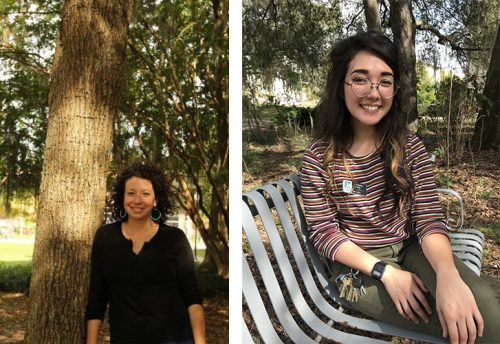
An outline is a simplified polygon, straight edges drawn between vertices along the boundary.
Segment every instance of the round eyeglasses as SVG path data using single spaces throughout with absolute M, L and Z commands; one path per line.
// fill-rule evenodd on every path
M 344 82 L 351 87 L 353 93 L 358 97 L 364 97 L 370 94 L 370 93 L 374 87 L 379 93 L 381 97 L 386 98 L 391 98 L 397 93 L 398 87 L 395 81 L 391 79 L 382 79 L 380 82 L 376 83 L 371 82 L 369 79 L 361 77 L 352 78 L 352 83 Z

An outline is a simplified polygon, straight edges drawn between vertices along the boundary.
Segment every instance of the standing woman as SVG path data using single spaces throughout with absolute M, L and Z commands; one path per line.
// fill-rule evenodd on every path
M 381 33 L 365 32 L 342 40 L 334 47 L 330 56 L 331 66 L 327 81 L 326 93 L 318 107 L 319 122 L 316 126 L 315 140 L 306 148 L 301 171 L 302 195 L 311 239 L 319 253 L 328 259 L 336 283 L 343 297 L 346 290 L 346 298 L 353 308 L 374 318 L 409 329 L 447 338 L 453 343 L 497 343 L 500 325 L 499 304 L 490 288 L 460 260 L 453 256 L 448 235 L 435 185 L 432 164 L 421 140 L 414 134 L 404 129 L 400 109 L 399 72 L 397 50 L 394 44 Z
M 179 229 L 164 224 L 165 217 L 173 208 L 167 179 L 161 170 L 150 162 L 133 164 L 121 172 L 114 182 L 112 198 L 115 218 L 119 221 L 100 227 L 96 232 L 92 248 L 90 288 L 86 310 L 87 332 L 87 344 L 96 344 L 100 328 L 106 308 L 109 302 L 109 319 L 112 344 L 186 344 L 191 343 L 206 344 L 204 315 L 202 305 L 202 301 L 195 274 L 193 256 L 190 245 L 184 233 Z

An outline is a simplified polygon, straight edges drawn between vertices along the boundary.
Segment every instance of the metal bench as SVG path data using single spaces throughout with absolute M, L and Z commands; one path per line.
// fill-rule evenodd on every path
M 329 282 L 329 275 L 323 260 L 319 256 L 310 241 L 300 199 L 300 180 L 298 175 L 274 182 L 243 194 L 242 207 L 242 216 L 244 243 L 242 250 L 242 285 L 244 301 L 243 324 L 243 343 L 315 343 L 332 341 L 343 343 L 390 343 L 390 336 L 402 337 L 432 343 L 447 343 L 443 339 L 411 331 L 370 319 L 360 318 L 356 313 L 352 312 L 339 296 L 336 287 Z M 451 234 L 454 253 L 465 261 L 468 266 L 479 274 L 483 252 L 484 236 L 478 231 L 461 229 Z M 463 222 L 463 203 L 458 195 L 460 209 L 459 228 Z M 386 335 L 386 340 L 375 339 L 369 332 Z M 453 191 L 444 191 L 457 197 Z

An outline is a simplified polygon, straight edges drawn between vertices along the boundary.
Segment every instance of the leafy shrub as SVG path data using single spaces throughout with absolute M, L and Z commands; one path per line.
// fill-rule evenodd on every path
M 3 291 L 18 292 L 22 292 L 26 293 L 29 289 L 29 285 L 31 274 L 31 262 L 16 262 L 12 263 L 0 262 L 0 290 Z
M 314 116 L 314 110 L 315 109 L 311 108 L 292 106 L 279 106 L 278 113 L 273 120 L 274 124 L 279 127 L 286 126 L 292 127 L 307 128 L 311 127 L 311 123 Z
M 197 280 L 201 290 L 203 297 L 210 297 L 219 294 L 229 294 L 229 283 L 228 279 L 223 278 L 213 273 L 209 273 L 197 271 Z
M 453 178 L 443 173 L 438 173 L 436 177 L 436 183 L 437 185 L 442 187 L 451 188 L 453 185 Z

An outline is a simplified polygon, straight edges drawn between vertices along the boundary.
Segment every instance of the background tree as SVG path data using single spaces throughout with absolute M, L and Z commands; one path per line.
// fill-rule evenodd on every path
M 367 30 L 381 31 L 381 20 L 379 7 L 380 5 L 380 0 L 363 0 L 364 11 L 366 20 Z
M 398 48 L 400 75 L 402 85 L 401 89 L 403 102 L 401 108 L 402 116 L 406 119 L 406 123 L 413 122 L 418 117 L 417 106 L 416 77 L 415 30 L 416 32 L 415 21 L 412 10 L 412 5 L 411 0 L 390 0 L 390 19 L 391 27 L 394 37 L 394 42 Z
M 339 3 L 335 1 L 330 2 L 301 0 L 244 0 L 243 5 L 242 43 L 243 49 L 243 110 L 250 126 L 254 129 L 252 133 L 261 140 L 265 139 L 260 131 L 258 114 L 256 110 L 257 100 L 268 90 L 271 94 L 276 81 L 282 81 L 286 92 L 301 91 L 307 92 L 318 96 L 323 88 L 323 80 L 322 75 L 326 72 L 328 55 L 331 45 L 341 34 L 341 19 Z M 273 96 L 270 102 L 276 101 Z
M 495 44 L 492 50 L 490 65 L 486 76 L 486 80 L 482 97 L 483 104 L 478 114 L 473 137 L 473 145 L 478 148 L 488 148 L 500 150 L 500 68 L 500 22 L 497 29 L 497 35 Z
M 198 1 L 188 2 L 178 0 L 157 4 L 143 2 L 137 10 L 138 19 L 131 29 L 129 42 L 127 94 L 116 125 L 115 159 L 117 166 L 125 162 L 129 153 L 126 145 L 120 145 L 128 136 L 133 138 L 139 143 L 139 151 L 132 153 L 159 162 L 167 172 L 172 174 L 175 180 L 173 192 L 179 204 L 191 218 L 208 248 L 200 269 L 215 272 L 224 277 L 228 277 L 229 267 L 228 231 L 229 225 L 228 200 L 228 8 L 228 1 Z
M 494 45 L 497 25 L 500 18 L 500 3 L 496 1 L 480 1 L 468 0 L 464 1 L 450 0 L 443 1 L 433 0 L 414 0 L 414 8 L 417 21 L 417 28 L 420 42 L 424 47 L 420 58 L 430 62 L 426 53 L 431 50 L 435 49 L 437 45 L 450 47 L 448 54 L 458 59 L 465 74 L 472 75 L 484 75 L 488 67 L 490 58 L 490 50 Z
M 0 140 L 0 175 L 4 198 L 4 212 L 6 216 L 10 215 L 12 200 L 15 194 L 21 196 L 27 193 L 36 193 L 40 180 L 40 175 L 42 164 L 43 141 L 45 137 L 46 123 L 46 115 L 47 79 L 29 70 L 20 70 L 7 80 L 0 80 L 0 126 L 2 133 Z
M 65 0 L 63 9 L 62 20 L 53 61 L 49 97 L 49 117 L 40 194 L 40 205 L 37 217 L 37 227 L 30 292 L 30 302 L 26 343 L 78 343 L 84 340 L 84 324 L 83 319 L 90 267 L 89 260 L 91 241 L 96 228 L 100 225 L 105 201 L 104 193 L 112 143 L 112 121 L 120 101 L 128 28 L 133 6 L 133 1 L 115 1 Z
M 6 216 L 10 215 L 12 201 L 14 197 L 23 198 L 29 194 L 38 194 L 43 157 L 43 151 L 47 121 L 48 72 L 50 61 L 39 54 L 45 49 L 44 43 L 32 38 L 27 32 L 34 33 L 40 37 L 54 37 L 54 24 L 48 26 L 46 22 L 30 21 L 25 8 L 16 2 L 10 1 L 0 1 L 0 31 L 2 35 L 0 39 L 0 103 L 0 126 L 2 133 L 0 137 L 0 182 L 4 208 L 3 212 Z M 58 16 L 52 13 L 46 15 L 49 22 Z M 51 1 L 47 1 L 48 6 L 54 5 Z
M 227 276 L 228 266 L 228 212 L 227 199 L 228 177 L 228 28 L 227 17 L 228 1 L 178 1 L 140 2 L 135 9 L 136 20 L 130 28 L 127 53 L 127 64 L 124 89 L 126 94 L 113 121 L 113 141 L 110 182 L 114 172 L 134 158 L 156 160 L 167 172 L 175 173 L 176 182 L 172 191 L 176 194 L 180 205 L 192 219 L 207 247 L 205 259 L 202 265 L 202 270 L 219 271 L 220 276 Z M 57 1 L 30 0 L 20 3 L 10 1 L 0 12 L 0 19 L 4 18 L 4 27 L 9 37 L 0 48 L 0 56 L 9 66 L 9 74 L 23 70 L 30 70 L 41 80 L 46 79 L 44 88 L 47 93 L 48 75 L 51 69 L 50 58 L 53 54 L 55 37 L 61 12 Z M 9 103 L 29 96 L 30 89 L 28 84 L 16 97 L 12 91 L 9 96 Z M 41 163 L 37 175 L 33 180 L 40 180 Z M 7 84 L 6 89 L 16 89 Z M 38 154 L 43 154 L 43 144 Z M 14 118 L 18 118 L 18 114 L 10 114 Z

